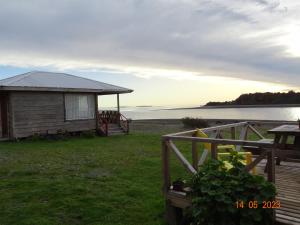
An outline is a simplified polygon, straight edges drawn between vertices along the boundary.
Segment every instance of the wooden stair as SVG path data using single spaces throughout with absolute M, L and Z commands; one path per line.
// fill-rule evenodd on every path
M 121 135 L 123 135 L 127 133 L 117 124 L 113 123 L 109 123 L 108 126 L 108 136 Z
M 120 112 L 116 111 L 103 111 L 97 113 L 97 124 L 98 126 L 97 131 L 100 135 L 105 136 L 121 135 L 128 134 L 129 132 L 129 124 L 130 120 L 129 120 L 123 115 Z

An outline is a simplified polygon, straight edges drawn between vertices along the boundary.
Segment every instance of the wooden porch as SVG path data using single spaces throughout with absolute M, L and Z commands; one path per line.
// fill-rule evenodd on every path
M 129 124 L 130 120 L 128 119 L 118 111 L 98 111 L 97 114 L 97 130 L 100 135 L 107 136 L 117 135 L 124 134 L 128 134 L 129 132 Z
M 278 193 L 276 200 L 280 201 L 281 205 L 279 209 L 274 210 L 274 223 L 283 225 L 287 224 L 296 225 L 300 225 L 300 163 L 294 158 L 300 158 L 299 149 L 289 150 L 283 150 L 271 140 L 263 137 L 256 127 L 257 124 L 245 122 L 238 123 L 206 128 L 202 129 L 210 137 L 206 138 L 195 137 L 195 130 L 166 135 L 162 137 L 163 184 L 163 191 L 166 202 L 166 219 L 169 224 L 175 225 L 180 224 L 183 209 L 191 205 L 191 200 L 188 196 L 188 190 L 183 192 L 173 190 L 172 185 L 170 166 L 170 159 L 171 153 L 175 155 L 184 168 L 190 173 L 193 174 L 197 172 L 199 165 L 199 150 L 196 145 L 199 143 L 211 143 L 211 149 L 210 156 L 215 159 L 218 157 L 218 145 L 235 145 L 237 150 L 243 150 L 252 151 L 254 155 L 254 159 L 251 164 L 246 166 L 246 170 L 249 171 L 255 167 L 258 174 L 264 176 L 270 181 L 275 183 Z M 178 140 L 192 143 L 192 162 L 189 162 L 176 145 Z M 250 131 L 258 137 L 256 141 L 247 140 Z M 230 135 L 230 139 L 223 138 L 223 131 L 229 130 Z M 280 165 L 275 165 L 275 159 L 280 157 L 284 158 Z
M 119 94 L 116 94 L 117 98 L 117 110 L 107 110 L 99 111 L 98 108 L 98 101 L 96 101 L 96 128 L 98 133 L 103 136 L 108 136 L 124 134 L 128 134 L 129 132 L 129 126 L 130 120 L 125 117 L 120 111 L 120 99 Z M 98 100 L 98 95 L 96 95 L 96 99 Z

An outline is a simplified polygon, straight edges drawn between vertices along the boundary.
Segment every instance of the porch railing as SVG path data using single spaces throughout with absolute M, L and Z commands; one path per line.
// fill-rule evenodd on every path
M 117 124 L 125 133 L 129 133 L 129 124 L 130 120 L 125 117 L 124 115 L 117 111 L 99 111 L 97 117 L 98 123 L 98 127 L 101 132 L 102 133 L 107 136 L 108 136 L 109 126 L 109 124 Z
M 126 118 L 123 114 L 120 113 L 119 122 L 120 126 L 123 130 L 124 132 L 128 134 L 129 132 L 129 124 L 130 120 Z
M 108 121 L 104 118 L 103 118 L 99 112 L 97 113 L 97 117 L 98 131 L 102 134 L 100 135 L 108 136 Z

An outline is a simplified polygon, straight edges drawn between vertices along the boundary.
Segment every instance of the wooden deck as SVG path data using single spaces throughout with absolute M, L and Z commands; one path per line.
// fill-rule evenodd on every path
M 264 137 L 249 122 L 231 124 L 201 129 L 206 133 L 211 134 L 210 138 L 195 137 L 196 130 L 181 132 L 162 136 L 163 186 L 163 190 L 166 201 L 166 219 L 169 225 L 176 225 L 180 224 L 181 212 L 179 209 L 185 208 L 191 205 L 191 201 L 185 192 L 179 192 L 171 189 L 170 161 L 170 153 L 174 154 L 182 165 L 189 173 L 194 174 L 198 171 L 199 159 L 197 143 L 211 143 L 210 155 L 212 159 L 217 159 L 218 155 L 218 145 L 227 144 L 236 146 L 237 152 L 242 148 L 255 150 L 254 159 L 251 163 L 246 166 L 246 171 L 249 171 L 256 166 L 258 174 L 265 176 L 268 181 L 275 183 L 278 192 L 276 200 L 280 201 L 281 207 L 275 211 L 274 218 L 277 225 L 300 225 L 300 174 L 299 149 L 290 150 L 282 149 L 274 142 L 266 141 Z M 174 142 L 179 140 L 182 141 L 192 142 L 192 163 L 189 162 L 180 151 Z M 232 139 L 224 139 L 218 135 L 223 129 L 230 129 Z M 261 139 L 257 141 L 247 140 L 247 132 L 253 132 Z M 291 158 L 295 162 L 282 161 L 280 165 L 275 165 L 275 160 L 282 156 L 286 158 Z M 236 139 L 236 128 L 240 127 L 239 139 Z
M 282 162 L 280 166 L 276 166 L 275 171 L 276 169 L 275 183 L 278 193 L 277 200 L 279 200 L 281 204 L 281 208 L 276 210 L 276 221 L 280 224 L 285 224 L 300 225 L 300 163 Z M 263 171 L 265 165 L 264 161 L 258 165 L 258 170 L 261 175 L 264 174 Z
M 283 163 L 279 166 L 276 166 L 276 186 L 278 193 L 277 200 L 280 200 L 281 208 L 276 210 L 276 224 L 281 225 L 300 225 L 300 167 L 300 163 L 281 162 Z M 191 205 L 191 202 L 184 192 L 179 192 L 170 190 L 166 197 L 170 202 L 173 206 L 180 208 L 185 208 Z M 260 175 L 267 176 L 263 172 L 266 163 L 262 162 L 257 166 L 257 170 Z

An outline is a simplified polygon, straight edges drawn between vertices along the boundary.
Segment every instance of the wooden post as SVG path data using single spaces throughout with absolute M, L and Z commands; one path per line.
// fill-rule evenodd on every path
M 267 156 L 268 177 L 268 181 L 274 183 L 275 185 L 275 157 L 274 159 L 275 153 L 275 149 L 270 149 Z M 276 220 L 276 214 L 275 209 L 272 209 L 272 225 L 274 225 Z M 274 198 L 273 200 L 275 200 Z
M 120 105 L 119 98 L 119 94 L 117 94 L 117 110 L 119 114 L 120 112 Z
M 274 161 L 275 149 L 270 149 L 267 156 L 267 162 L 268 170 L 267 168 L 268 174 L 268 181 L 275 183 L 275 163 Z
M 182 210 L 183 209 L 175 207 L 171 204 L 170 200 L 166 200 L 166 215 L 165 213 L 166 220 L 168 225 L 178 225 L 182 224 L 182 219 L 183 215 Z
M 199 158 L 197 148 L 197 142 L 193 141 L 192 142 L 192 164 L 195 170 L 198 171 L 198 162 Z M 193 136 L 195 136 L 194 134 Z
M 118 122 L 116 123 L 120 126 L 121 126 L 120 122 L 121 124 L 120 119 L 121 121 L 120 116 L 121 116 L 120 113 L 120 105 L 119 98 L 119 94 L 117 94 L 117 118 L 116 116 L 117 121 L 114 122 Z
M 211 155 L 212 159 L 217 159 L 217 144 L 213 143 L 211 145 Z
M 236 137 L 236 127 L 231 127 L 231 139 L 234 139 L 235 141 Z
M 126 120 L 126 124 L 127 128 L 126 133 L 129 134 L 129 122 L 130 121 Z
M 247 133 L 248 125 L 245 125 L 245 126 L 241 128 L 241 130 L 239 140 L 246 140 L 247 138 Z M 240 152 L 238 151 L 240 151 L 242 147 L 241 145 L 237 145 L 236 147 L 236 151 Z
M 163 174 L 163 192 L 165 196 L 165 198 L 167 194 L 171 185 L 170 166 L 170 150 L 167 144 L 168 139 L 166 138 L 162 138 L 162 154 Z M 170 201 L 166 199 L 165 204 L 166 209 L 165 218 L 168 224 L 173 225 L 179 225 L 182 217 L 182 209 L 177 208 L 172 205 Z
M 161 142 L 162 148 L 162 152 L 163 176 L 163 193 L 166 195 L 171 185 L 171 180 L 169 168 L 170 154 L 170 150 L 168 147 L 166 142 L 169 140 L 165 138 L 162 138 L 162 144 Z
M 96 125 L 96 132 L 98 132 L 99 126 L 99 119 L 101 118 L 98 118 L 98 94 L 95 94 L 95 111 Z

